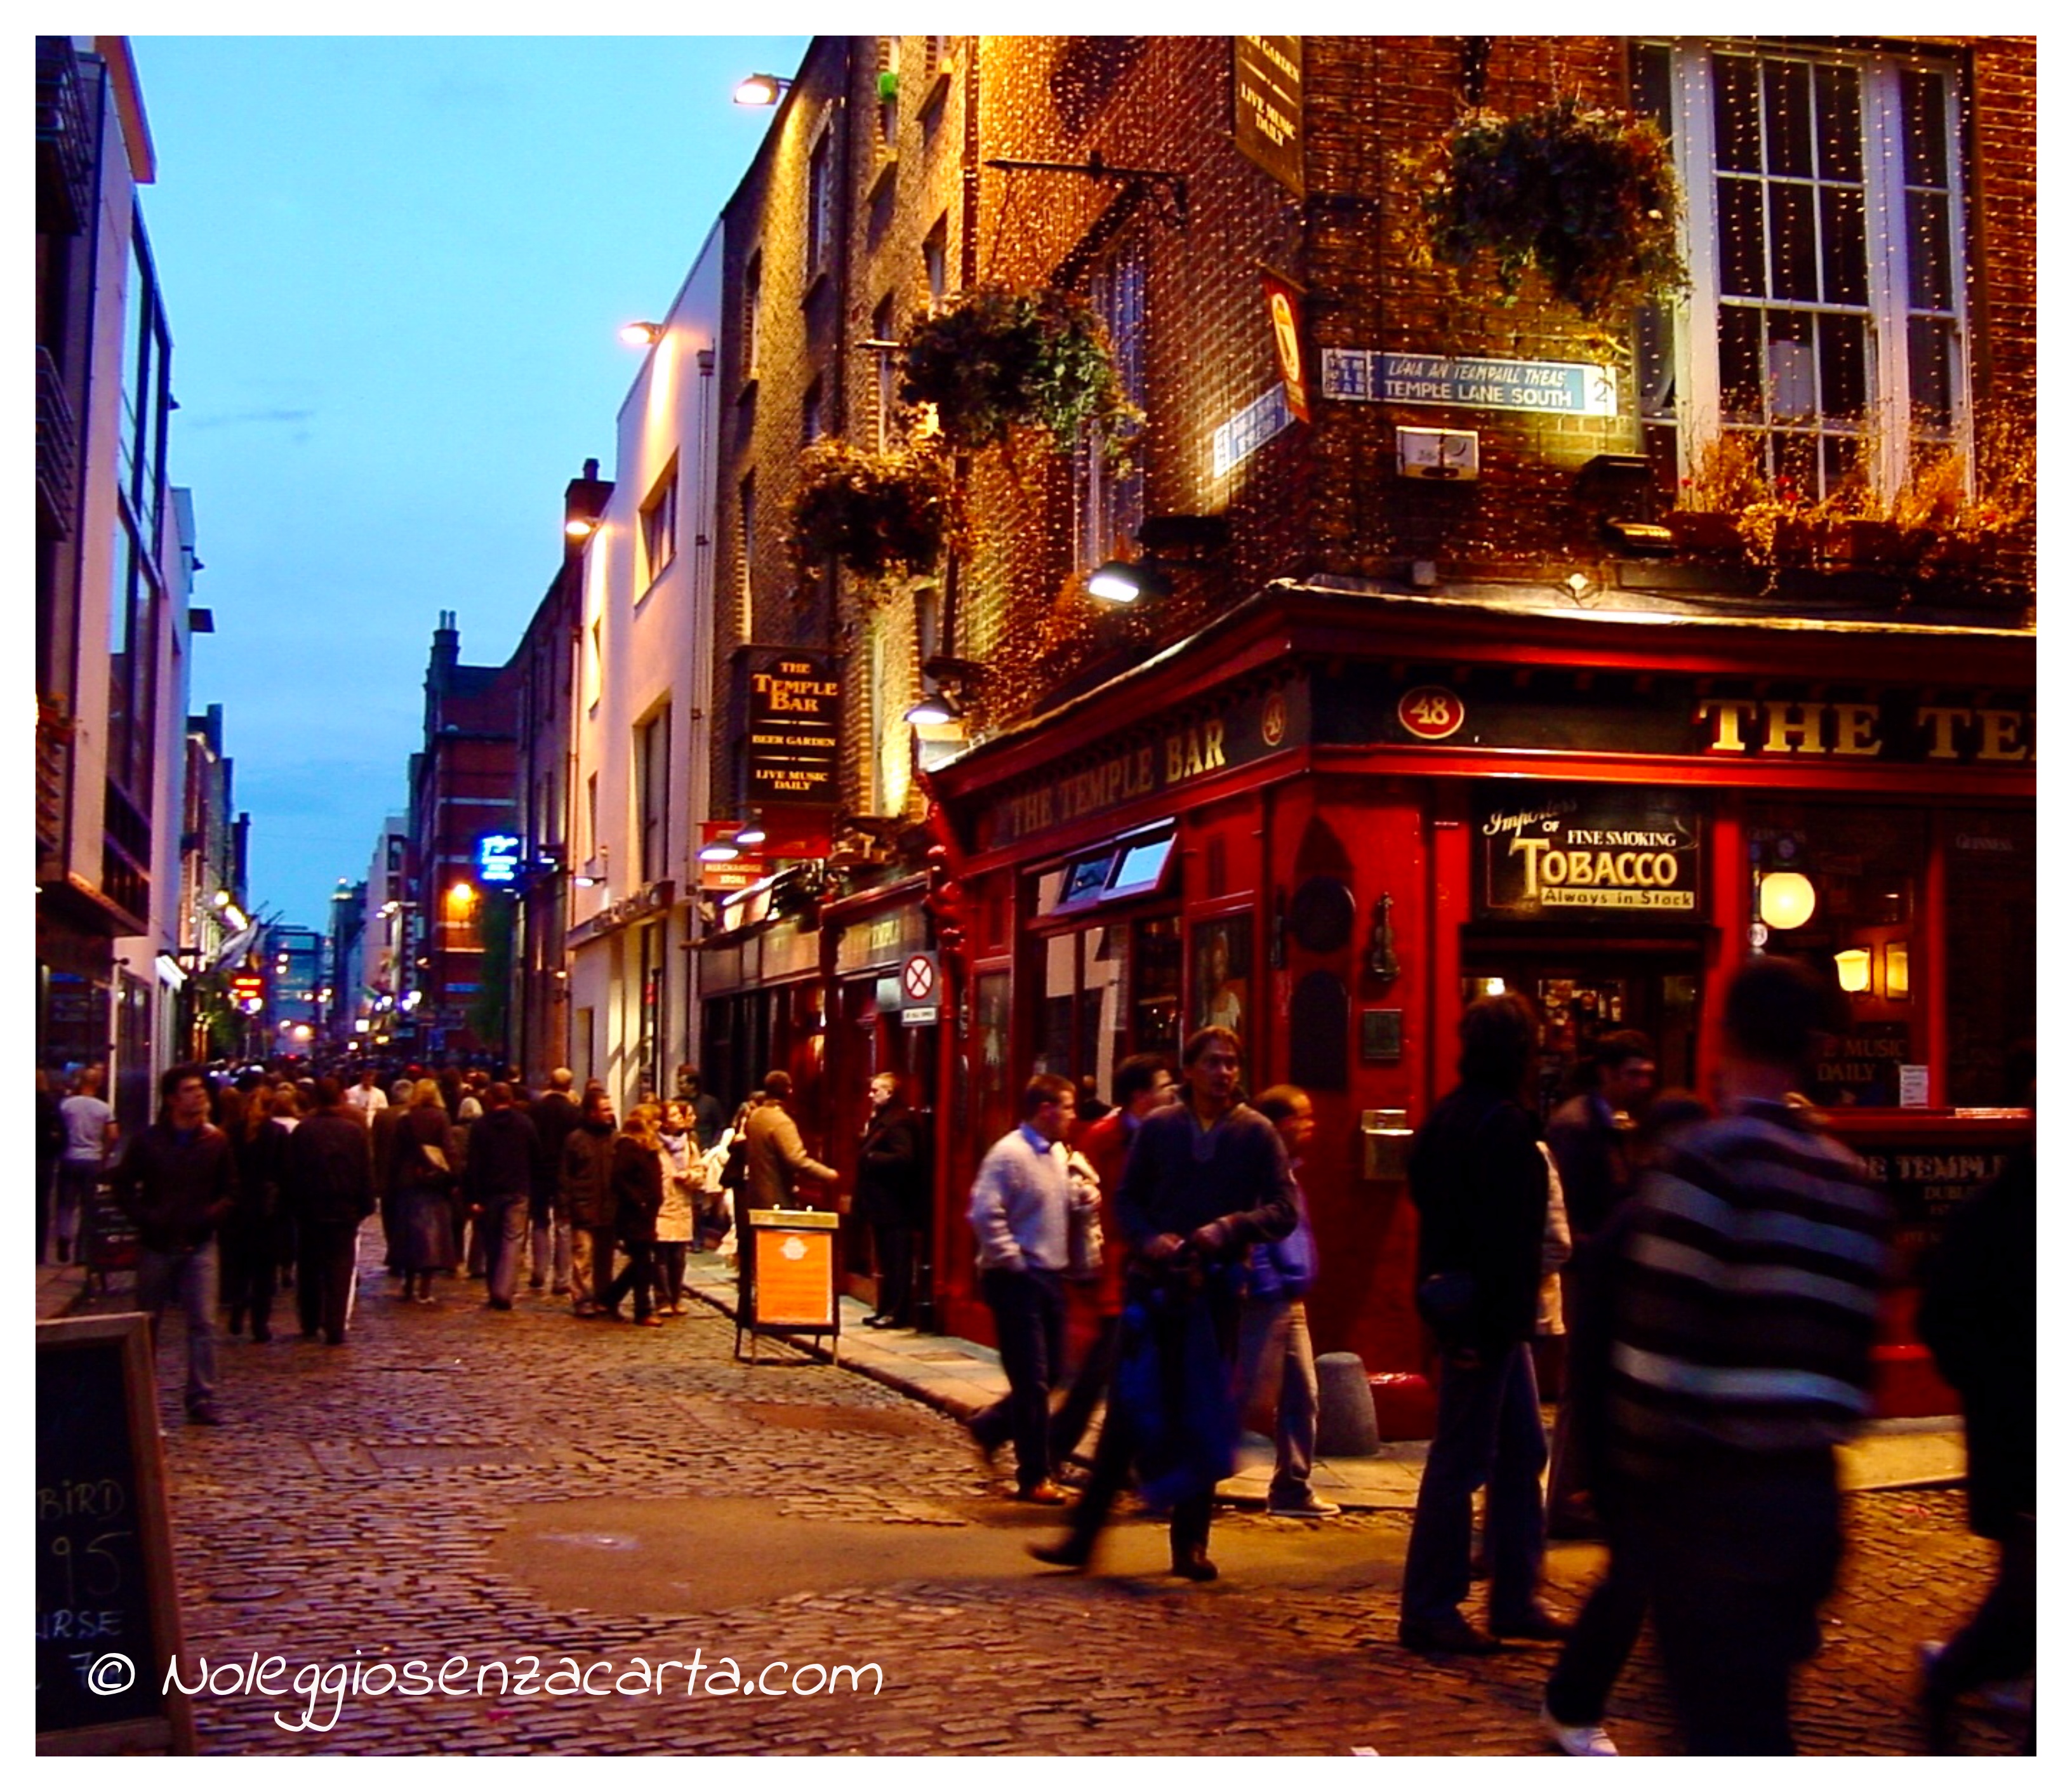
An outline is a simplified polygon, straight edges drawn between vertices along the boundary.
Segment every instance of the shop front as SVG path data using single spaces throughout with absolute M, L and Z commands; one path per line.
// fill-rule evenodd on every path
M 1324 1260 L 1310 1311 L 1319 1350 L 1354 1349 L 1372 1371 L 1420 1370 L 1426 1343 L 1411 1305 L 1416 1225 L 1402 1174 L 1403 1141 L 1453 1082 L 1455 1022 L 1467 1001 L 1500 988 L 1528 995 L 1542 1017 L 1541 1105 L 1558 1101 L 1599 1032 L 1638 1027 L 1654 1040 L 1663 1083 L 1706 1090 L 1717 1050 L 1710 1025 L 1725 980 L 1750 950 L 1799 956 L 1844 993 L 1852 1021 L 1809 1091 L 1876 1166 L 1947 1133 L 1951 1162 L 1992 1161 L 2025 1136 L 2034 1017 L 2033 637 L 2015 632 L 1597 614 L 1285 586 L 1272 587 L 1157 661 L 1046 717 L 972 749 L 932 775 L 956 838 L 972 927 L 944 1177 L 943 1318 L 948 1329 L 984 1336 L 957 1196 L 1034 1071 L 1108 1079 L 1130 1052 L 1169 1052 L 1199 1025 L 1232 1025 L 1246 1043 L 1251 1087 L 1290 1080 L 1309 1091 L 1321 1124 L 1304 1174 Z M 1910 1261 L 1934 1233 L 1935 1202 L 1918 1199 L 1906 1231 Z M 1906 1350 L 1905 1299 L 1894 1303 L 1890 1348 Z

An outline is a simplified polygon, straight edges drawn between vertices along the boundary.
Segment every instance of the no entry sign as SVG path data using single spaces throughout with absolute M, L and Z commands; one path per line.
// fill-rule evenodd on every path
M 933 1024 L 939 1018 L 940 976 L 939 957 L 935 952 L 913 952 L 904 960 L 899 976 L 902 1024 L 917 1025 Z

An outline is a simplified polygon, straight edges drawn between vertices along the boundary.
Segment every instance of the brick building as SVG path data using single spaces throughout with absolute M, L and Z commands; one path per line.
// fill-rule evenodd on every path
M 1597 1030 L 1638 1024 L 1655 1034 L 1666 1080 L 1705 1085 L 1718 988 L 1751 944 L 1807 957 L 1848 990 L 1854 1023 L 1815 1090 L 1893 1185 L 1917 1244 L 1951 1192 L 1920 1165 L 1989 1166 L 2023 1123 L 2003 1116 L 2034 1027 L 2033 463 L 2012 452 L 2034 425 L 2034 45 L 2027 39 L 816 39 L 728 214 L 717 551 L 737 582 L 720 655 L 762 646 L 825 654 L 842 696 L 844 748 L 824 855 L 727 904 L 705 943 L 706 1053 L 738 1083 L 777 1063 L 801 1079 L 803 1121 L 840 1162 L 870 1073 L 896 1067 L 938 1119 L 937 1313 L 952 1329 L 983 1330 L 957 1197 L 1032 1069 L 1095 1076 L 1215 1017 L 1240 1025 L 1255 1087 L 1289 1079 L 1311 1089 L 1321 1124 L 1306 1177 L 1326 1264 L 1313 1309 L 1321 1347 L 1356 1348 L 1374 1369 L 1419 1367 L 1400 1141 L 1451 1081 L 1453 1021 L 1475 993 L 1523 988 L 1544 1014 L 1549 1099 Z M 791 568 L 780 545 L 798 448 L 819 430 L 868 446 L 907 422 L 880 406 L 894 340 L 926 298 L 982 282 L 1075 290 L 1100 313 L 1143 426 L 1128 476 L 1030 438 L 969 468 L 972 545 L 956 564 L 887 590 Z M 1472 107 L 1526 117 L 1567 95 L 1659 123 L 1685 191 L 1683 295 L 1593 320 L 1530 272 L 1507 302 L 1487 273 L 1432 266 L 1420 224 L 1431 157 Z M 931 943 L 927 841 L 947 849 L 964 915 L 939 1024 L 904 1027 L 894 973 Z M 913 739 L 899 720 L 931 662 L 963 703 L 961 738 Z M 746 803 L 741 697 L 715 690 L 714 792 Z M 1090 600 L 1087 575 L 1106 560 L 1133 562 L 1149 594 L 1120 611 Z M 1906 1372 L 1903 1302 L 1893 1322 L 1893 1375 Z
M 444 611 L 434 633 L 426 681 L 424 746 L 411 757 L 408 856 L 415 923 L 404 935 L 415 944 L 416 960 L 404 983 L 422 995 L 411 1014 L 415 1038 L 400 1030 L 396 1039 L 434 1061 L 450 1053 L 503 1054 L 507 1050 L 509 958 L 515 918 L 508 894 L 483 886 L 477 869 L 477 852 L 484 835 L 509 833 L 513 825 L 518 682 L 510 667 L 462 664 L 457 616 Z

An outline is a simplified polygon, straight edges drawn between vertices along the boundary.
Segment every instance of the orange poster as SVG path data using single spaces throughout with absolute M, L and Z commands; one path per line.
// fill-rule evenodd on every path
M 834 1235 L 832 1231 L 777 1226 L 756 1228 L 754 1322 L 759 1327 L 831 1328 L 834 1322 Z

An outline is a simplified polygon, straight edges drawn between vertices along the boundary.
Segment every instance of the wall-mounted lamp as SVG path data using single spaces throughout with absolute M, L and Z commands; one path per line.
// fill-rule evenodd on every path
M 763 845 L 767 838 L 767 830 L 762 820 L 759 811 L 751 808 L 747 812 L 744 819 L 734 832 L 733 839 L 738 846 L 750 847 Z
M 1773 928 L 1788 931 L 1807 924 L 1814 914 L 1817 899 L 1815 887 L 1809 878 L 1797 871 L 1764 873 L 1758 886 L 1758 908 L 1762 921 Z
M 628 347 L 650 347 L 662 339 L 666 331 L 665 325 L 652 322 L 635 321 L 623 324 L 619 332 L 619 339 Z
M 931 725 L 947 724 L 960 719 L 963 713 L 962 706 L 951 693 L 945 689 L 927 693 L 905 712 L 903 720 L 911 725 Z
M 1851 947 L 1834 954 L 1839 985 L 1844 992 L 1852 994 L 1862 994 L 1868 992 L 1871 984 L 1871 951 L 1866 947 Z
M 1884 997 L 1889 1001 L 1907 1001 L 1910 997 L 1909 944 L 1904 939 L 1887 941 L 1883 949 L 1884 981 Z
M 1165 594 L 1170 590 L 1170 582 L 1148 557 L 1134 563 L 1115 558 L 1103 563 L 1088 577 L 1087 588 L 1090 595 L 1102 602 L 1121 605 Z
M 740 849 L 734 836 L 720 836 L 701 847 L 697 855 L 701 862 L 717 864 L 730 862 L 740 857 Z
M 565 535 L 571 542 L 585 542 L 597 531 L 598 524 L 594 519 L 578 516 L 569 518 L 565 525 Z
M 794 84 L 791 80 L 766 73 L 754 73 L 742 80 L 733 92 L 733 104 L 746 107 L 768 107 L 775 105 L 783 93 L 789 90 Z

